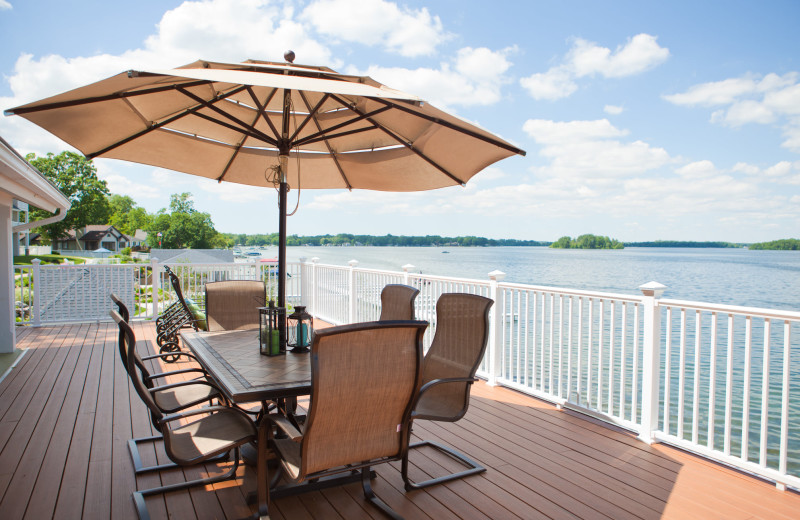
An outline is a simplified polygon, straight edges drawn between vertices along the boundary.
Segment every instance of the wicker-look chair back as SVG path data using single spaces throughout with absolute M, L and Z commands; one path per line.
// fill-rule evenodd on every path
M 258 308 L 266 306 L 266 286 L 263 281 L 247 280 L 230 280 L 228 281 L 210 282 L 205 285 L 205 308 L 208 331 L 256 329 L 259 327 L 259 313 Z
M 410 286 L 399 284 L 387 284 L 381 292 L 381 311 L 379 321 L 392 320 L 414 320 L 414 303 L 415 299 L 419 293 L 419 289 Z
M 437 317 L 436 332 L 423 362 L 423 384 L 439 379 L 460 378 L 473 379 L 484 355 L 488 341 L 489 311 L 494 301 L 478 295 L 458 293 L 445 293 L 440 296 L 436 309 Z M 422 395 L 415 409 L 415 419 L 432 418 L 438 420 L 454 421 L 459 419 L 467 412 L 471 382 L 458 382 L 434 386 Z
M 414 321 L 387 324 L 378 322 L 351 325 L 317 331 L 312 348 L 312 385 L 311 404 L 301 447 L 301 474 L 306 475 L 346 465 L 386 459 L 397 460 L 402 456 L 407 442 L 406 428 L 411 411 L 412 403 L 419 386 L 422 358 L 422 337 L 428 323 Z
M 466 414 L 469 404 L 470 389 L 487 347 L 489 331 L 489 314 L 493 301 L 482 296 L 458 293 L 445 293 L 440 296 L 436 309 L 437 321 L 435 334 L 431 346 L 425 356 L 423 366 L 423 382 L 418 399 L 411 420 L 457 421 Z M 406 490 L 421 488 L 484 472 L 485 468 L 465 455 L 434 441 L 422 441 L 410 445 L 402 462 L 401 471 Z M 408 455 L 411 450 L 423 446 L 428 446 L 462 463 L 467 469 L 421 482 L 413 482 L 408 475 Z

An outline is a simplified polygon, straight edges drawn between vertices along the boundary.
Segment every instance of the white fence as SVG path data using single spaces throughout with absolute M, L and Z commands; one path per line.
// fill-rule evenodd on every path
M 166 306 L 178 300 L 162 264 L 155 259 L 146 264 L 96 265 L 43 265 L 36 259 L 31 266 L 15 266 L 15 298 L 18 324 L 40 325 L 57 323 L 108 320 L 108 311 L 114 308 L 108 295 L 115 292 L 126 304 L 135 318 L 154 319 Z M 184 296 L 196 300 L 202 305 L 204 298 L 205 282 L 237 279 L 262 280 L 267 284 L 268 294 L 275 298 L 277 291 L 277 266 L 273 263 L 259 262 L 252 263 L 194 264 L 182 263 L 168 264 L 178 277 Z M 287 267 L 287 302 L 295 305 L 301 302 L 300 263 L 289 263 Z
M 776 481 L 778 486 L 800 487 L 800 313 L 663 299 L 663 285 L 643 285 L 639 296 L 506 283 L 501 272 L 492 272 L 486 281 L 429 276 L 407 272 L 390 272 L 359 268 L 354 260 L 348 267 L 321 265 L 315 260 L 288 265 L 287 299 L 292 305 L 305 304 L 316 318 L 335 324 L 375 320 L 380 314 L 380 291 L 388 283 L 404 283 L 421 289 L 416 302 L 416 317 L 431 322 L 424 341 L 429 345 L 436 327 L 435 303 L 443 292 L 468 292 L 493 298 L 489 347 L 478 373 L 492 384 L 503 385 L 596 416 L 635 431 L 645 442 L 662 441 Z M 162 266 L 155 260 L 148 264 L 113 266 L 47 266 L 17 267 L 20 322 L 38 324 L 65 317 L 52 310 L 55 301 L 76 301 L 86 296 L 64 297 L 78 285 L 79 271 L 107 269 L 104 275 L 85 276 L 86 292 L 92 288 L 98 294 L 88 298 L 104 312 L 96 314 L 83 307 L 73 319 L 103 319 L 108 308 L 107 295 L 111 290 L 128 294 L 139 318 L 151 319 L 175 298 Z M 172 264 L 186 296 L 202 300 L 205 282 L 229 279 L 263 279 L 272 293 L 277 292 L 276 265 L 262 262 L 249 264 Z

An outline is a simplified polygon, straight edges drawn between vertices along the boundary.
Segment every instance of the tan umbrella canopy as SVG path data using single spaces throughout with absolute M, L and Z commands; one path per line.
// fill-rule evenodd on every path
M 433 107 L 415 96 L 385 86 L 370 78 L 339 74 L 329 68 L 249 60 L 242 63 L 195 62 L 172 70 L 132 70 L 80 88 L 5 111 L 5 115 L 19 115 L 44 128 L 82 152 L 88 158 L 111 158 L 146 164 L 222 181 L 278 188 L 280 202 L 279 305 L 284 306 L 286 192 L 290 189 L 365 189 L 385 191 L 420 191 L 465 184 L 472 176 L 500 159 L 525 152 L 487 131 Z M 293 62 L 293 53 L 287 52 L 286 59 Z

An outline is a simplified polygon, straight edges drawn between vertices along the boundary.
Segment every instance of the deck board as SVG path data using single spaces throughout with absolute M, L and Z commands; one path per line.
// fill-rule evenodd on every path
M 404 517 L 415 520 L 496 519 L 656 519 L 711 518 L 787 520 L 798 517 L 800 495 L 792 491 L 781 492 L 772 484 L 665 445 L 646 445 L 627 432 L 509 390 L 475 384 L 469 413 L 458 423 L 417 422 L 413 439 L 438 440 L 463 451 L 489 468 L 485 474 L 406 494 L 397 463 L 379 466 L 373 486 L 377 494 Z M 136 519 L 131 491 L 227 470 L 232 462 L 134 476 L 126 440 L 153 434 L 148 413 L 131 386 L 118 355 L 116 329 L 110 322 L 20 329 L 18 346 L 29 351 L 0 385 L 0 515 L 3 519 L 34 518 Z M 255 470 L 240 466 L 236 480 L 201 489 L 150 498 L 147 505 L 153 519 L 242 518 L 253 512 L 245 497 L 255 489 Z M 359 483 L 272 501 L 271 519 L 319 519 L 370 520 L 384 517 L 364 500 Z M 454 469 L 454 462 L 426 448 L 411 454 L 411 475 L 420 480 Z M 155 351 L 155 328 L 150 322 L 133 323 L 141 352 Z M 145 463 L 168 462 L 160 442 L 139 445 Z M 151 360 L 154 372 L 186 367 L 191 363 L 167 364 Z M 174 381 L 190 379 L 192 375 L 180 375 Z

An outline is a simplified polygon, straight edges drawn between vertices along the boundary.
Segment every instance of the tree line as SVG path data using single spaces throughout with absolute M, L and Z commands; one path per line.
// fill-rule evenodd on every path
M 800 240 L 796 239 L 783 239 L 774 241 L 751 244 L 748 249 L 761 250 L 800 250 Z
M 482 247 L 505 246 L 542 246 L 550 243 L 528 240 L 500 239 L 491 239 L 473 236 L 445 237 L 437 235 L 409 236 L 387 234 L 382 236 L 360 235 L 341 233 L 334 235 L 328 234 L 324 235 L 304 236 L 293 235 L 287 236 L 287 245 L 292 246 L 396 246 L 411 247 L 415 246 L 424 247 L 429 246 Z M 278 245 L 279 237 L 277 233 L 252 235 L 244 234 L 225 234 L 227 241 L 235 245 L 250 246 L 259 246 Z
M 599 236 L 591 234 L 579 235 L 575 240 L 568 236 L 564 236 L 560 238 L 549 246 L 552 248 L 575 249 L 624 249 L 624 244 L 615 239 L 611 239 L 606 236 Z

